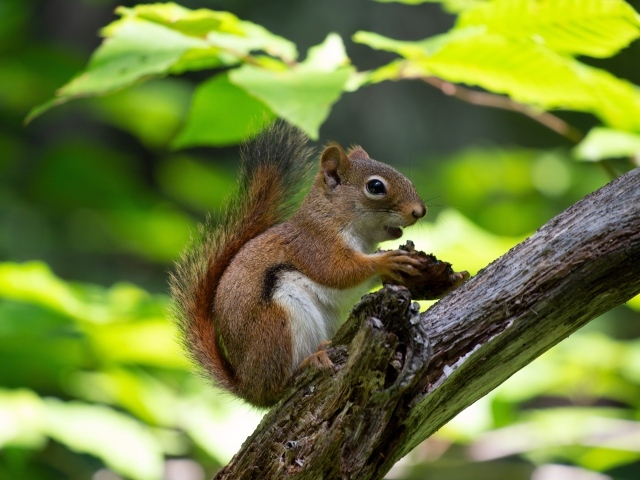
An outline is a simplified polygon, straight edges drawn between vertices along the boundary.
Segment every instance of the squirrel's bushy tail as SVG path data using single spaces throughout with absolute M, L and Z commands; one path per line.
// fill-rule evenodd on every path
M 235 390 L 235 374 L 224 353 L 215 330 L 214 298 L 221 276 L 243 245 L 271 227 L 286 220 L 292 210 L 292 202 L 303 184 L 312 151 L 307 145 L 308 138 L 299 130 L 283 122 L 277 122 L 255 139 L 243 145 L 241 152 L 241 171 L 237 190 L 227 201 L 220 223 L 214 227 L 210 219 L 199 228 L 199 235 L 185 251 L 170 276 L 170 289 L 174 304 L 174 314 L 186 345 L 190 354 L 219 385 L 231 391 Z

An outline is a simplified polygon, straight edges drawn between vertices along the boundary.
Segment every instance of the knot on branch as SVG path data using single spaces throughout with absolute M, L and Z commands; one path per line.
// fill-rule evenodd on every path
M 337 333 L 333 341 L 334 348 L 344 355 L 345 348 L 349 357 L 346 363 L 352 376 L 359 371 L 365 374 L 376 368 L 385 373 L 384 383 L 380 387 L 381 391 L 393 386 L 400 387 L 406 384 L 406 376 L 415 375 L 416 369 L 425 368 L 430 350 L 427 328 L 421 323 L 418 304 L 411 301 L 411 295 L 405 287 L 389 285 L 374 293 L 367 295 L 354 307 L 348 320 Z M 338 355 L 337 362 L 343 360 L 342 355 Z
M 327 352 L 334 365 L 332 374 L 308 368 L 298 373 L 294 380 L 292 392 L 306 388 L 311 394 L 321 387 L 329 388 L 331 384 L 358 385 L 367 385 L 368 396 L 392 387 L 401 387 L 406 384 L 406 376 L 414 375 L 417 369 L 425 369 L 430 350 L 427 328 L 421 321 L 418 304 L 411 301 L 411 295 L 405 287 L 389 285 L 376 292 L 365 296 L 353 309 L 348 319 L 335 336 Z

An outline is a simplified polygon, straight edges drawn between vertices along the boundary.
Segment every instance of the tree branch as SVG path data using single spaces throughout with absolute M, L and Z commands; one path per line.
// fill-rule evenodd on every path
M 472 90 L 446 81 L 434 76 L 420 77 L 424 82 L 442 91 L 445 95 L 452 96 L 471 104 L 512 111 L 520 113 L 526 116 L 550 129 L 574 143 L 578 143 L 583 139 L 584 135 L 577 129 L 555 115 L 548 112 L 538 110 L 526 105 L 518 103 L 505 96 L 479 91 Z
M 215 478 L 340 478 L 381 479 L 394 463 L 470 404 L 476 401 L 545 351 L 599 315 L 640 293 L 640 167 L 595 192 L 547 223 L 539 231 L 479 273 L 474 278 L 420 315 L 404 287 L 387 287 L 362 299 L 337 334 L 328 352 L 336 368 L 330 375 L 311 368 L 299 373 L 289 394 L 265 416 L 261 424 L 231 461 Z

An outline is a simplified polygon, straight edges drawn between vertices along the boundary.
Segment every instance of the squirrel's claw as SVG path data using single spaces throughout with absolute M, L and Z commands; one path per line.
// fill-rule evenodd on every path
M 299 369 L 305 368 L 309 366 L 312 366 L 321 370 L 326 371 L 332 369 L 334 365 L 329 356 L 326 350 L 322 349 L 315 352 L 304 359 L 300 364 Z

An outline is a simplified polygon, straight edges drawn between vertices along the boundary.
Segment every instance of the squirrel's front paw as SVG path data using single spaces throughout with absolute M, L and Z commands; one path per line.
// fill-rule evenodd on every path
M 393 250 L 376 253 L 380 258 L 379 273 L 382 278 L 390 278 L 402 283 L 403 279 L 402 273 L 404 273 L 412 276 L 416 276 L 420 274 L 419 268 L 422 266 L 422 261 L 411 256 L 407 252 L 400 250 Z
M 419 275 L 407 276 L 402 273 L 395 276 L 390 275 L 381 277 L 382 284 L 395 284 L 402 285 L 408 288 L 414 300 L 427 300 L 440 298 L 463 283 L 470 277 L 468 271 L 457 272 L 453 271 L 451 264 L 447 262 L 440 261 L 433 255 L 427 254 L 424 252 L 415 250 L 414 242 L 408 241 L 400 247 L 400 251 L 419 261 L 420 265 L 418 267 Z M 398 251 L 391 251 L 390 253 Z

